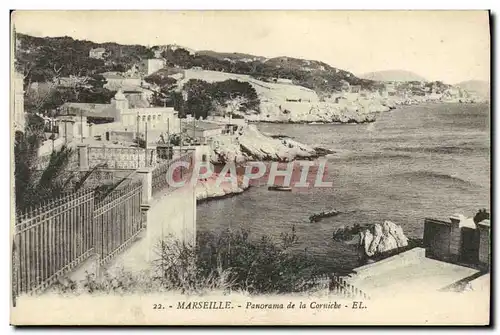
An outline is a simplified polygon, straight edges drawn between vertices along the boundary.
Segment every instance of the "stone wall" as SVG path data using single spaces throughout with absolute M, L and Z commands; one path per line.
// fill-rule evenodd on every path
M 154 259 L 155 255 L 155 247 L 160 240 L 165 239 L 174 239 L 185 243 L 194 245 L 196 237 L 196 197 L 194 184 L 189 183 L 184 187 L 173 190 L 160 195 L 151 201 L 150 208 L 146 213 L 147 217 L 147 225 L 146 236 L 149 247 L 149 259 Z
M 490 263 L 490 220 L 484 220 L 478 224 L 478 228 L 480 233 L 479 250 L 479 260 L 482 266 L 489 267 Z
M 459 223 L 460 223 L 460 219 L 456 217 L 451 217 L 450 219 L 451 223 L 447 223 L 450 225 L 450 257 L 455 260 L 456 260 L 460 257 L 461 251 L 461 245 L 462 241 L 461 238 L 462 232 Z
M 126 148 L 120 147 L 106 147 L 88 147 L 88 153 L 89 167 L 92 168 L 100 164 L 105 164 L 110 169 L 125 169 L 127 170 L 140 168 L 146 166 L 155 166 L 157 163 L 157 154 L 156 147 L 147 149 L 147 154 L 146 156 L 145 149 L 133 147 Z M 145 164 L 146 160 L 147 156 L 147 164 Z
M 460 218 L 456 217 L 451 217 L 449 222 L 426 218 L 424 230 L 424 244 L 428 256 L 444 261 L 466 263 L 474 267 L 484 268 L 488 268 L 490 263 L 490 231 L 489 220 L 482 221 L 476 224 L 476 227 L 461 226 Z
M 431 219 L 426 218 L 424 224 L 424 245 L 426 249 L 427 255 L 439 259 L 446 259 L 450 257 L 450 244 L 451 228 L 449 223 L 443 221 Z

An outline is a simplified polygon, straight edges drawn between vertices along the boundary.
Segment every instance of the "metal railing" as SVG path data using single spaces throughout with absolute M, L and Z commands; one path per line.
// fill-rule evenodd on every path
M 346 281 L 345 277 L 335 275 L 331 275 L 323 274 L 325 275 L 316 276 L 308 280 L 303 282 L 297 287 L 299 291 L 306 292 L 326 290 L 331 294 L 345 298 L 359 298 L 369 300 L 369 296 L 364 292 Z
M 95 252 L 98 256 L 100 265 L 104 264 L 131 243 L 136 236 L 141 232 L 143 227 L 142 222 L 141 206 L 142 194 L 142 184 L 139 180 L 121 189 L 117 189 L 102 201 L 96 203 L 93 215 L 95 243 Z
M 14 246 L 15 261 L 13 270 L 15 277 L 13 281 L 14 290 L 17 294 L 43 290 L 50 285 L 61 275 L 68 272 L 89 256 L 93 247 L 92 236 L 93 227 L 94 191 L 82 191 L 73 194 L 62 196 L 25 213 L 18 216 L 15 227 Z
M 364 292 L 346 281 L 343 277 L 334 275 L 331 277 L 330 288 L 330 292 L 336 295 L 339 295 L 348 298 L 355 298 L 370 299 L 368 295 Z
M 141 212 L 142 190 L 142 181 L 136 181 L 125 187 L 113 190 L 102 198 L 98 198 L 95 190 L 83 190 L 53 199 L 17 216 L 16 220 L 13 245 L 13 297 L 26 293 L 36 293 L 42 291 L 80 264 L 91 255 L 97 254 L 100 266 L 108 261 L 133 241 L 143 228 L 143 216 Z

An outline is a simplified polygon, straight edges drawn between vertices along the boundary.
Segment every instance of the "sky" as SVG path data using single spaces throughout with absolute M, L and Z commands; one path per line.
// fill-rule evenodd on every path
M 490 44 L 488 12 L 484 11 L 168 11 L 19 11 L 14 13 L 12 20 L 18 32 L 36 36 L 67 36 L 99 42 L 111 42 L 148 45 L 177 44 L 197 50 L 211 50 L 223 52 L 241 52 L 267 57 L 285 56 L 322 61 L 335 67 L 350 71 L 357 75 L 368 72 L 397 69 L 415 72 L 429 80 L 440 80 L 452 84 L 467 80 L 490 80 Z

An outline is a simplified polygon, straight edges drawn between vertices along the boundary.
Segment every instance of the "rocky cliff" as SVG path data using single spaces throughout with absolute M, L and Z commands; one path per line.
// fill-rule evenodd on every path
M 216 176 L 213 177 L 204 181 L 198 181 L 198 183 L 195 190 L 196 194 L 196 198 L 198 202 L 203 201 L 213 200 L 227 197 L 239 194 L 243 192 L 250 187 L 246 186 L 246 188 L 242 183 L 240 177 L 236 186 L 229 182 L 223 182 L 218 185 L 217 184 Z
M 371 103 L 358 102 L 338 104 L 327 102 L 282 102 L 284 103 L 273 102 L 261 103 L 259 114 L 253 114 L 247 115 L 244 117 L 250 121 L 284 123 L 311 123 L 315 122 L 322 123 L 332 123 L 336 122 L 343 123 L 362 123 L 375 121 L 377 113 L 391 109 L 375 101 Z
M 259 160 L 288 162 L 297 159 L 310 159 L 318 157 L 321 151 L 289 138 L 274 138 L 265 135 L 258 131 L 255 125 L 242 126 L 234 135 L 223 135 L 215 137 L 211 142 L 212 154 L 212 163 L 224 163 L 229 162 L 242 163 L 246 161 Z
M 366 256 L 371 257 L 396 249 L 408 246 L 408 239 L 404 234 L 402 228 L 398 225 L 390 221 L 385 221 L 382 225 L 378 224 L 373 225 L 371 228 L 360 232 L 360 245 Z

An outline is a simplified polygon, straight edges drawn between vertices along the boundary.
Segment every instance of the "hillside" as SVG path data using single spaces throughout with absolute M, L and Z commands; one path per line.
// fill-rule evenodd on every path
M 247 54 L 209 51 L 196 51 L 176 44 L 158 45 L 150 48 L 142 45 L 123 45 L 115 43 L 97 43 L 65 37 L 50 37 L 40 38 L 17 33 L 16 48 L 16 68 L 25 75 L 27 88 L 33 82 L 51 82 L 55 79 L 72 76 L 89 80 L 88 85 L 66 88 L 60 85 L 54 89 L 51 96 L 42 105 L 25 103 L 28 109 L 53 110 L 66 101 L 76 101 L 92 103 L 107 103 L 114 94 L 103 86 L 106 81 L 101 74 L 109 71 L 126 72 L 146 59 L 163 58 L 166 67 L 144 78 L 154 91 L 150 104 L 157 106 L 172 106 L 182 115 L 190 114 L 200 118 L 215 115 L 224 116 L 229 113 L 255 121 L 276 122 L 374 122 L 377 113 L 385 111 L 400 103 L 415 103 L 427 99 L 428 91 L 441 96 L 448 92 L 445 99 L 463 99 L 465 94 L 455 94 L 443 82 L 421 83 L 426 79 L 407 71 L 383 71 L 364 75 L 377 80 L 404 81 L 397 84 L 392 97 L 382 97 L 379 90 L 384 83 L 367 79 L 362 79 L 347 71 L 333 67 L 321 61 L 300 59 L 285 56 L 269 58 Z M 90 57 L 89 50 L 102 47 L 106 51 L 97 59 Z M 347 84 L 360 86 L 364 92 L 344 92 Z
M 399 82 L 408 81 L 412 81 L 427 82 L 428 80 L 421 76 L 417 74 L 410 71 L 400 70 L 387 70 L 383 71 L 379 71 L 366 73 L 359 76 L 361 78 L 377 81 L 401 81 Z
M 486 81 L 474 80 L 468 80 L 470 81 L 465 81 L 457 84 L 455 85 L 467 91 L 476 93 L 478 95 L 485 98 L 489 98 L 490 96 L 490 83 Z
M 233 52 L 232 53 L 228 52 L 217 52 L 209 50 L 201 50 L 195 52 L 197 53 L 195 54 L 208 56 L 220 59 L 220 60 L 241 61 L 247 62 L 256 61 L 265 61 L 266 59 L 265 57 L 257 56 L 249 54 Z
M 61 78 L 73 75 L 93 75 L 109 71 L 126 71 L 141 60 L 153 57 L 153 51 L 144 46 L 138 45 L 123 45 L 115 43 L 96 43 L 84 40 L 76 40 L 70 37 L 35 37 L 17 33 L 15 56 L 16 60 L 16 69 L 21 72 L 27 74 L 27 82 L 38 82 L 51 81 L 56 71 Z M 89 51 L 94 48 L 106 48 L 106 56 L 102 59 L 94 59 L 89 57 Z
M 195 70 L 184 70 L 184 77 L 179 82 L 180 87 L 190 80 L 195 79 L 202 80 L 210 83 L 223 81 L 231 79 L 250 83 L 255 90 L 261 102 L 272 101 L 280 101 L 285 102 L 287 99 L 292 100 L 300 100 L 315 102 L 319 101 L 318 95 L 313 90 L 300 86 L 289 84 L 271 83 L 259 80 L 256 79 L 248 75 L 227 73 L 215 71 Z
M 115 43 L 96 43 L 84 40 L 76 40 L 70 37 L 35 37 L 17 33 L 16 66 L 23 73 L 30 72 L 28 80 L 35 81 L 45 81 L 50 79 L 55 69 L 61 69 L 60 76 L 79 75 L 91 75 L 109 71 L 117 71 L 124 72 L 142 60 L 154 57 L 155 52 L 166 60 L 167 66 L 188 69 L 195 67 L 206 70 L 249 75 L 259 80 L 272 82 L 281 79 L 289 80 L 298 85 L 314 90 L 319 93 L 326 92 L 338 91 L 345 82 L 365 88 L 372 89 L 375 83 L 370 80 L 362 79 L 347 71 L 333 67 L 320 61 L 299 59 L 288 57 L 267 58 L 259 56 L 240 53 L 223 53 L 205 50 L 197 51 L 177 45 L 158 45 L 150 48 L 140 45 L 123 45 Z M 104 59 L 93 59 L 89 57 L 89 51 L 94 48 L 106 48 L 106 54 Z
M 340 90 L 344 82 L 354 85 L 359 85 L 364 88 L 371 89 L 375 83 L 369 80 L 360 79 L 353 74 L 347 71 L 335 68 L 327 64 L 318 61 L 298 59 L 289 57 L 279 57 L 267 59 L 263 57 L 245 54 L 235 53 L 220 53 L 213 51 L 190 52 L 182 48 L 172 48 L 168 46 L 157 46 L 160 50 L 164 50 L 162 54 L 167 61 L 167 65 L 180 67 L 185 69 L 198 68 L 205 70 L 248 75 L 260 80 L 271 82 L 281 79 L 289 80 L 298 85 L 314 90 L 319 93 L 336 91 Z

